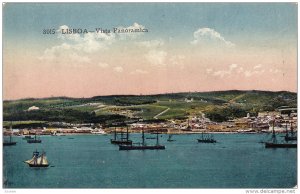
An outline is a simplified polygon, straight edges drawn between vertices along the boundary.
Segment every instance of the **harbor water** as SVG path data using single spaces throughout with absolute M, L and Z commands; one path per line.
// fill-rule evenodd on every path
M 297 185 L 297 149 L 266 149 L 260 141 L 265 139 L 266 134 L 215 134 L 214 137 L 218 142 L 214 144 L 197 143 L 197 138 L 201 138 L 201 134 L 185 135 L 173 135 L 172 139 L 177 141 L 167 142 L 168 135 L 161 134 L 158 142 L 166 146 L 166 150 L 143 150 L 119 151 L 118 145 L 110 144 L 111 135 L 84 135 L 50 136 L 41 136 L 42 144 L 29 144 L 20 137 L 13 137 L 13 141 L 17 141 L 17 145 L 3 147 L 3 171 L 4 187 L 9 188 L 291 188 Z M 50 164 L 49 168 L 30 168 L 24 161 L 32 158 L 32 152 L 36 150 L 45 151 Z M 135 142 L 141 142 L 141 134 L 130 134 L 130 138 Z M 156 139 L 146 139 L 147 144 L 156 144 Z M 146 134 L 146 137 L 156 137 L 156 135 Z

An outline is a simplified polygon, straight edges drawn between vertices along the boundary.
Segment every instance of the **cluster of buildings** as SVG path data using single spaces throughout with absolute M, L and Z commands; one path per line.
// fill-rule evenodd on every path
M 179 120 L 173 119 L 159 123 L 145 123 L 142 121 L 128 124 L 128 130 L 132 133 L 138 133 L 143 130 L 149 133 L 153 133 L 158 131 L 162 133 L 189 133 L 212 132 L 227 132 L 250 133 L 271 132 L 273 129 L 278 132 L 283 132 L 293 130 L 297 130 L 297 108 L 283 108 L 272 112 L 259 112 L 257 116 L 250 116 L 250 113 L 245 117 L 235 119 L 220 123 L 211 121 L 211 120 L 205 117 L 205 114 L 201 114 L 197 116 L 191 116 L 185 120 Z M 76 124 L 61 122 L 50 122 L 50 128 L 24 129 L 13 129 L 12 132 L 15 135 L 31 135 L 35 134 L 44 135 L 67 134 L 104 134 L 111 133 L 116 130 L 119 131 L 123 131 L 127 130 L 126 128 L 116 127 L 118 128 L 113 127 L 105 128 L 101 125 L 92 123 Z M 11 129 L 4 129 L 4 135 L 7 135 L 11 133 Z M 120 111 L 119 109 L 114 111 Z

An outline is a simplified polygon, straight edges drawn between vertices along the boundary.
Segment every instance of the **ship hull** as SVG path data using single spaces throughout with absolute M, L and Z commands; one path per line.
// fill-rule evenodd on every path
M 31 167 L 48 167 L 49 165 L 50 164 L 40 165 L 28 164 L 30 168 Z
M 166 147 L 162 145 L 148 146 L 132 146 L 120 145 L 119 148 L 119 150 L 164 150 L 165 148 Z
M 297 148 L 297 144 L 283 144 L 269 143 L 265 143 L 265 148 Z
M 41 143 L 41 140 L 27 140 L 27 143 Z
M 207 140 L 197 139 L 199 143 L 216 143 L 216 140 Z
M 116 144 L 121 145 L 123 144 L 128 145 L 132 145 L 132 141 L 130 140 L 126 141 L 116 140 L 111 139 L 111 144 Z
M 37 140 L 33 139 L 29 139 L 28 141 L 27 139 L 27 143 L 42 143 L 42 140 L 36 139 Z
M 17 142 L 3 142 L 3 146 L 11 146 L 16 145 Z

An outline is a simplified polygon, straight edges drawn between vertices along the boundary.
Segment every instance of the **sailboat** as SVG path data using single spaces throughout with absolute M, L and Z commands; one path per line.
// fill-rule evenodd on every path
M 214 139 L 212 134 L 208 135 L 210 134 L 207 134 L 206 137 L 202 131 L 202 135 L 201 139 L 197 139 L 199 143 L 214 143 L 218 142 Z
M 120 145 L 121 144 L 132 145 L 132 140 L 129 140 L 129 136 L 128 127 L 127 128 L 126 136 L 124 139 L 124 135 L 122 130 L 121 133 L 121 138 L 119 139 L 117 139 L 117 132 L 115 127 L 115 130 L 114 135 L 114 139 L 111 139 L 111 144 L 116 144 Z
M 3 142 L 3 146 L 9 146 L 16 145 L 17 142 L 12 141 L 12 124 L 11 122 L 10 129 L 10 137 L 9 142 Z
M 33 156 L 32 159 L 25 161 L 24 162 L 28 164 L 31 167 L 48 167 L 49 165 L 46 155 L 45 151 L 44 153 L 43 151 L 42 154 L 39 154 L 39 153 L 37 150 L 33 152 Z
M 34 139 L 29 139 L 28 138 L 27 143 L 39 143 L 43 142 L 39 139 L 37 139 L 36 134 L 35 135 Z
M 273 126 L 272 133 L 272 137 L 270 142 L 265 142 L 265 148 L 297 148 L 297 143 L 278 143 L 277 141 L 275 132 L 274 127 L 275 120 L 273 120 Z
M 167 141 L 172 142 L 173 141 L 177 141 L 170 138 L 172 138 L 172 135 L 170 134 L 167 140 Z
M 144 131 L 142 128 L 142 144 L 139 143 L 139 145 L 119 145 L 119 150 L 164 150 L 165 148 L 165 146 L 164 145 L 160 145 L 159 142 L 158 135 L 159 137 L 158 133 L 159 134 L 157 130 L 156 137 L 156 145 L 146 145 L 145 140 Z
M 291 132 L 291 133 L 290 137 L 287 129 L 287 123 L 286 126 L 286 132 L 285 141 L 296 141 L 297 140 L 297 136 L 295 136 L 293 129 L 292 122 L 291 125 L 291 130 L 290 128 Z

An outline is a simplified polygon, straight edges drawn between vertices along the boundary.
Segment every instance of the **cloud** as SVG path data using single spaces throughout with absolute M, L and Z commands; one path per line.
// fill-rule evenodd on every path
M 106 63 L 100 62 L 96 65 L 102 68 L 107 68 L 109 65 Z
M 143 32 L 127 33 L 103 33 L 91 32 L 79 34 L 78 33 L 72 34 L 74 33 L 69 33 L 63 34 L 61 30 L 67 30 L 72 29 L 66 25 L 60 25 L 57 31 L 57 38 L 62 42 L 59 44 L 51 47 L 44 50 L 43 54 L 38 58 L 41 60 L 45 60 L 54 61 L 54 59 L 56 63 L 66 64 L 67 59 L 71 60 L 70 62 L 90 62 L 89 55 L 101 51 L 108 50 L 112 45 L 118 41 L 126 40 L 128 38 L 133 39 L 144 34 Z M 145 28 L 144 26 L 137 23 L 135 23 L 131 26 L 127 27 L 122 27 L 122 29 L 138 29 Z
M 140 31 L 141 32 L 123 33 L 118 33 L 118 32 L 116 33 L 118 37 L 122 40 L 133 39 L 135 39 L 140 36 L 144 34 L 144 32 Z M 135 31 L 145 29 L 145 26 L 142 25 L 137 23 L 138 22 L 133 23 L 133 25 L 126 27 L 120 26 L 116 28 L 122 30 L 127 31 L 125 30 L 131 31 L 131 30 Z
M 194 40 L 190 42 L 192 43 L 190 44 L 197 45 L 212 46 L 216 46 L 223 45 L 230 48 L 235 46 L 235 44 L 229 41 L 225 40 L 225 38 L 218 32 L 213 29 L 209 28 L 199 28 L 198 30 L 194 32 Z
M 146 58 L 151 64 L 160 66 L 164 66 L 166 65 L 165 63 L 167 55 L 167 52 L 163 50 L 151 50 L 146 54 L 145 58 L 146 56 Z
M 235 72 L 235 68 L 236 69 L 240 66 L 237 64 L 230 64 L 228 67 L 228 69 L 224 70 L 215 71 L 213 74 L 213 76 L 217 76 L 221 78 L 222 78 L 227 75 L 231 75 L 234 70 Z
M 75 53 L 72 53 L 69 55 L 72 61 L 76 61 L 82 63 L 90 63 L 91 62 L 90 58 L 85 56 L 81 56 Z
M 255 66 L 254 65 L 253 69 L 259 69 L 263 66 L 260 64 L 259 64 Z
M 144 41 L 136 42 L 137 45 L 142 47 L 149 48 L 153 48 L 151 49 L 158 48 L 159 48 L 163 46 L 164 45 L 164 41 L 162 40 L 151 40 L 147 41 Z
M 211 68 L 207 68 L 206 71 L 207 74 L 209 74 L 214 70 Z
M 238 67 L 238 65 L 236 64 L 231 64 L 229 67 L 230 70 L 232 70 Z
M 131 72 L 131 74 L 148 74 L 148 72 L 144 70 L 139 69 L 135 69 L 137 70 Z
M 170 63 L 174 66 L 176 66 L 180 68 L 180 69 L 184 69 L 185 65 L 184 64 L 185 56 L 180 54 L 181 55 L 174 55 L 170 57 L 169 58 Z
M 124 69 L 122 68 L 124 67 L 118 66 L 117 66 L 113 68 L 114 71 L 120 73 L 122 73 Z
M 234 64 L 230 64 L 227 69 L 221 70 L 216 71 L 212 73 L 212 75 L 218 77 L 222 78 L 226 76 L 232 76 L 243 75 L 247 78 L 265 73 L 265 69 L 262 69 L 262 65 L 261 64 L 257 65 L 252 68 L 245 68 L 240 66 L 242 65 Z M 214 70 L 210 68 L 205 71 L 209 74 Z M 271 73 L 273 72 L 274 74 L 274 71 L 270 71 Z

